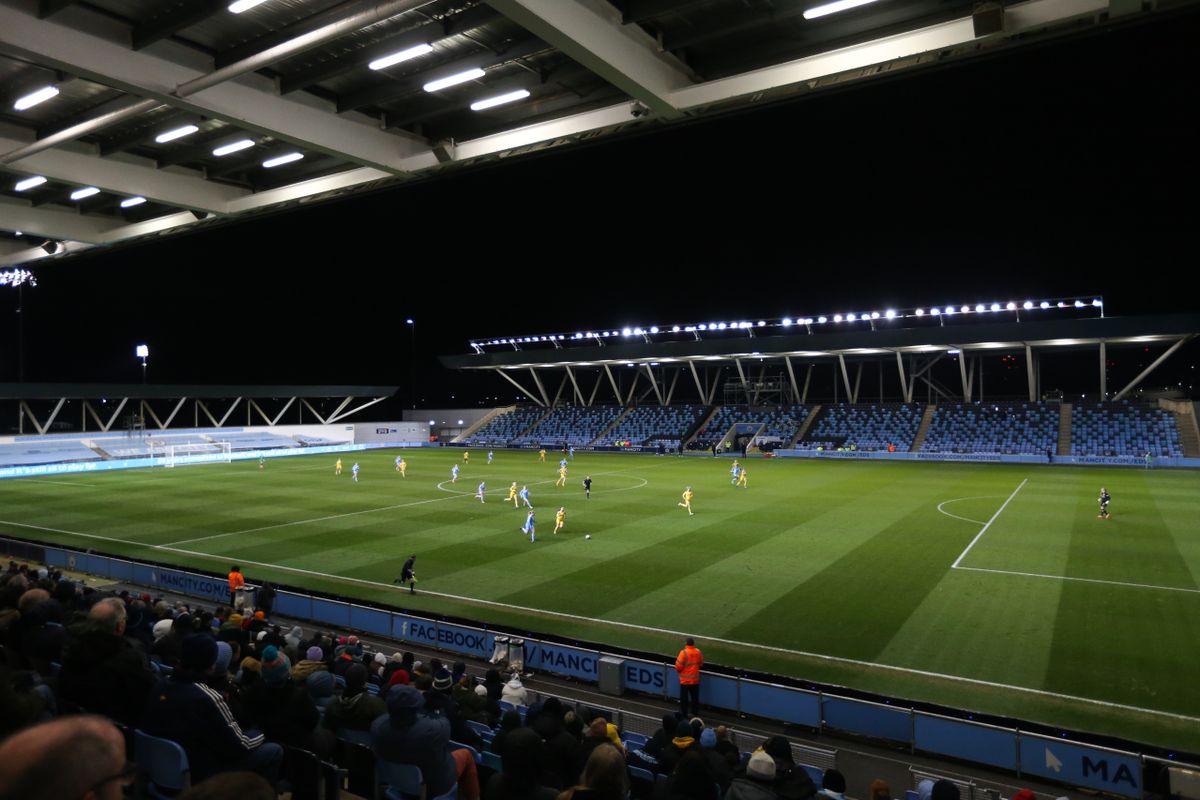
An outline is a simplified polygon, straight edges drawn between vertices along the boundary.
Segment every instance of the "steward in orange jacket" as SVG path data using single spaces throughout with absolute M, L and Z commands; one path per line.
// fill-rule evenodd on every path
M 680 702 L 682 715 L 686 718 L 699 712 L 699 692 L 700 670 L 704 662 L 703 656 L 700 650 L 695 647 L 694 641 L 690 636 L 686 641 L 685 646 L 678 655 L 675 665 L 680 680 Z

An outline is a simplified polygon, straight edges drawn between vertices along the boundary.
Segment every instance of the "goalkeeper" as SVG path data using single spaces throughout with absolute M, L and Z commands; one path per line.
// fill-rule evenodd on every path
M 415 554 L 411 554 L 409 558 L 403 564 L 400 577 L 394 579 L 393 583 L 397 583 L 402 586 L 407 582 L 410 586 L 410 593 L 415 593 L 415 584 L 417 581 L 414 570 L 415 560 Z

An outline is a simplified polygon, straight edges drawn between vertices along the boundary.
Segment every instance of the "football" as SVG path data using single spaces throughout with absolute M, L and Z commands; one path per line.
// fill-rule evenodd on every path
M 590 534 L 586 534 L 585 537 L 585 539 L 591 539 L 591 535 Z

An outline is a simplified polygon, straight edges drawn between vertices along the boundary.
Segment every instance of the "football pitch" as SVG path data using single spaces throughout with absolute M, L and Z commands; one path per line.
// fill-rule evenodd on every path
M 556 487 L 558 453 L 539 464 L 534 452 L 498 451 L 492 466 L 477 449 L 455 484 L 449 478 L 461 450 L 406 450 L 407 478 L 394 470 L 395 449 L 345 454 L 343 475 L 335 477 L 333 455 L 220 464 L 0 481 L 0 533 L 221 572 L 239 562 L 251 582 L 269 577 L 281 583 L 675 656 L 683 635 L 693 635 L 710 661 L 1200 751 L 1200 495 L 1195 471 L 755 459 L 748 461 L 748 489 L 731 486 L 728 459 L 579 453 L 571 464 L 567 487 Z M 537 543 L 520 531 L 526 514 L 504 498 L 512 481 L 528 486 L 537 514 Z M 418 592 L 413 596 L 391 583 L 409 553 L 417 553 Z M 1096 498 L 1102 485 L 1113 495 L 1111 520 L 1098 520 Z M 677 505 L 687 484 L 695 488 L 694 517 Z M 554 511 L 566 507 L 566 529 L 554 535 Z M 481 479 L 488 485 L 485 505 L 473 496 Z M 355 484 L 348 468 L 357 459 L 363 471 Z M 595 483 L 586 500 L 581 482 L 589 474 Z

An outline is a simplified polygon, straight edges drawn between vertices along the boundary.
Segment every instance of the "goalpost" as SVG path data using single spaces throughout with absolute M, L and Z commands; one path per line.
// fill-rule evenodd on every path
M 232 446 L 228 440 L 222 442 L 178 444 L 166 445 L 163 461 L 163 467 L 173 468 L 179 465 L 210 463 L 231 463 Z

